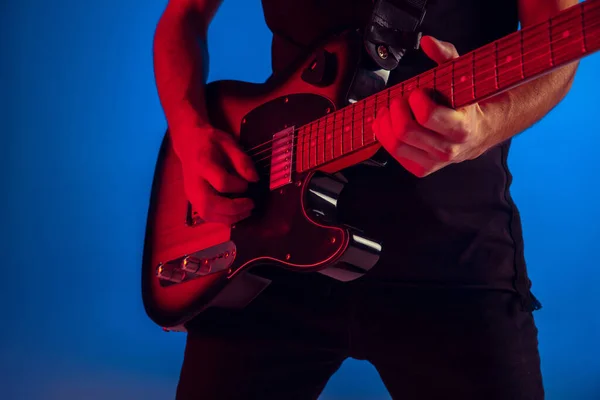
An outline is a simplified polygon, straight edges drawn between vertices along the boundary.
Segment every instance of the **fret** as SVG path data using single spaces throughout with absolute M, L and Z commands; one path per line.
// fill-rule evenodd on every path
M 376 118 L 378 106 L 378 98 L 379 94 L 377 92 L 374 96 L 374 98 L 373 103 L 374 101 L 373 109 L 372 118 Z
M 303 139 L 303 146 L 304 148 L 303 153 L 303 157 L 305 161 L 303 164 L 303 170 L 307 170 L 311 168 L 310 163 L 310 154 L 311 150 L 310 143 L 311 124 L 307 125 L 309 126 L 305 126 L 304 130 Z
M 496 40 L 494 43 L 494 53 L 495 57 L 494 62 L 495 85 L 496 89 L 499 89 L 500 85 L 499 87 L 498 68 L 498 43 Z
M 307 131 L 305 126 L 298 129 L 297 133 L 296 160 L 296 168 L 298 172 L 302 172 L 307 168 L 304 147 L 304 142 L 305 138 L 303 132 Z
M 389 89 L 386 89 L 387 95 L 387 106 L 385 107 L 389 108 L 391 103 L 391 88 L 387 88 Z
M 455 108 L 456 103 L 455 96 L 456 98 L 455 87 L 455 62 L 451 62 L 451 69 L 452 67 L 451 74 L 451 98 L 450 96 L 451 102 L 451 108 Z
M 550 52 L 549 50 L 550 58 L 550 65 L 551 67 L 555 65 L 553 51 L 553 46 L 552 27 L 552 19 L 551 17 L 548 21 L 548 30 L 549 46 Z
M 521 54 L 516 54 L 520 47 L 521 35 L 517 34 L 513 34 L 498 42 L 498 76 L 499 86 L 504 89 L 522 80 L 521 75 Z
M 584 14 L 583 18 L 584 20 L 584 26 L 583 33 L 586 38 L 586 48 L 588 52 L 595 51 L 600 49 L 600 27 L 597 22 L 600 17 L 600 7 L 597 2 L 591 3 L 586 1 L 581 4 Z
M 580 5 L 580 21 L 582 36 L 582 52 L 585 53 L 587 52 L 587 48 L 585 30 L 584 11 L 584 9 L 582 5 Z
M 323 162 L 327 162 L 328 160 L 327 156 L 329 147 L 331 146 L 329 141 L 330 131 L 330 127 L 329 114 L 324 117 L 323 129 L 322 134 L 322 143 L 323 145 L 322 150 L 323 158 Z
M 334 159 L 340 155 L 341 153 L 337 144 L 339 141 L 339 133 L 335 131 L 339 129 L 339 114 L 341 114 L 337 111 L 332 114 L 333 121 L 331 133 L 331 146 L 330 155 L 331 153 L 330 159 Z M 337 142 L 336 140 L 337 137 Z
M 372 128 L 373 122 L 376 116 L 377 104 L 378 94 L 375 94 L 372 99 L 373 103 L 373 112 L 369 112 L 366 117 L 366 121 L 364 129 L 366 137 L 366 142 L 364 143 L 369 143 L 373 141 L 375 137 L 374 136 L 374 132 Z M 367 109 L 368 109 L 372 106 L 366 105 Z
M 352 103 L 351 122 L 351 130 L 350 134 L 351 138 L 350 137 L 349 144 L 350 150 L 348 151 L 353 151 L 355 147 L 354 144 L 356 134 L 355 136 L 356 115 L 356 103 Z
M 324 160 L 325 162 L 329 161 L 333 159 L 333 138 L 332 123 L 330 119 L 331 115 L 325 116 L 324 137 Z M 333 113 L 333 117 L 336 115 Z
M 454 103 L 460 106 L 471 102 L 474 98 L 472 95 L 473 79 L 472 62 L 469 56 L 464 56 L 454 61 L 454 90 L 455 94 Z
M 353 136 L 352 143 L 353 141 L 352 148 L 353 150 L 361 147 L 362 127 L 362 118 L 360 112 L 363 106 L 362 103 L 354 103 L 354 111 L 353 115 L 354 127 Z
M 334 115 L 333 127 L 333 131 L 332 136 L 333 134 L 332 153 L 332 158 L 336 158 L 342 155 L 343 153 L 341 138 L 343 130 L 343 117 L 342 120 L 342 124 L 340 127 L 340 116 L 343 116 L 343 108 L 341 111 L 337 111 Z
M 432 71 L 428 71 L 420 75 L 419 86 L 422 89 L 434 89 L 434 74 Z
M 436 92 L 440 95 L 442 102 L 449 106 L 452 106 L 452 76 L 451 72 L 453 63 L 446 63 L 436 68 Z
M 476 85 L 475 76 L 476 78 L 475 69 L 475 56 L 477 52 L 473 50 L 471 60 L 471 71 L 472 83 L 471 81 L 472 89 L 472 100 L 476 100 Z
M 555 65 L 561 65 L 578 57 L 581 53 L 581 49 L 577 45 L 583 35 L 583 29 L 580 23 L 580 18 L 574 18 L 570 15 L 560 16 L 554 19 L 550 34 L 552 41 L 551 49 L 553 52 L 552 57 Z
M 317 120 L 316 123 L 316 128 L 314 121 L 311 125 L 310 138 L 311 139 L 310 144 L 311 162 L 310 167 L 312 168 L 318 165 L 317 160 L 317 133 L 319 122 L 321 120 Z
M 296 158 L 295 162 L 296 166 L 296 171 L 300 172 L 303 171 L 303 148 L 302 141 L 303 139 L 301 133 L 302 128 L 298 128 L 298 130 L 294 132 L 295 136 L 296 144 L 296 151 L 292 153 Z
M 547 70 L 550 65 L 549 54 L 549 37 L 545 30 L 547 25 L 544 24 L 524 29 L 522 34 L 523 36 L 523 55 L 524 73 L 526 78 L 536 75 Z
M 413 78 L 410 79 L 404 83 L 404 90 L 403 95 L 407 95 L 409 94 L 417 88 L 416 80 Z
M 365 130 L 365 123 L 366 105 L 367 101 L 363 101 L 362 115 L 361 134 L 361 146 L 365 145 L 364 144 Z
M 524 79 L 525 77 L 524 66 L 524 59 L 523 36 L 523 30 L 520 30 L 519 34 L 520 40 L 520 54 L 521 74 L 521 79 Z
M 317 128 L 316 141 L 317 142 L 316 149 L 316 160 L 318 166 L 324 163 L 325 149 L 324 147 L 325 143 L 325 136 L 326 120 L 326 116 L 318 120 Z
M 348 137 L 347 133 L 351 131 L 350 125 L 346 125 L 346 109 L 349 107 L 346 107 L 342 109 L 342 143 L 341 142 L 342 148 L 342 154 L 345 154 L 349 151 L 346 149 L 348 146 Z M 349 122 L 352 123 L 352 121 Z
M 476 93 L 478 98 L 482 98 L 493 93 L 498 89 L 497 82 L 496 58 L 495 45 L 488 45 L 477 51 L 474 64 L 474 75 L 476 75 Z
M 334 159 L 335 157 L 335 134 L 336 116 L 337 112 L 333 112 L 331 116 L 332 119 L 331 128 L 328 135 L 329 142 L 328 143 L 328 156 L 330 161 Z

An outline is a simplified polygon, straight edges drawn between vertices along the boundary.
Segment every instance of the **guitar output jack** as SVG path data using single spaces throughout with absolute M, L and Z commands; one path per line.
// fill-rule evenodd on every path
M 377 47 L 377 51 L 380 58 L 384 60 L 388 58 L 389 54 L 389 52 L 386 46 L 382 45 L 380 45 Z

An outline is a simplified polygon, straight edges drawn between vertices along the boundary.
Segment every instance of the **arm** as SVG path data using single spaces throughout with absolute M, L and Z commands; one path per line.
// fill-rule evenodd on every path
M 542 118 L 556 106 L 566 95 L 570 89 L 573 82 L 578 63 L 576 62 L 557 69 L 551 73 L 501 94 L 480 105 L 484 117 L 482 130 L 488 132 L 483 147 L 486 150 L 524 131 Z M 519 11 L 521 23 L 523 27 L 547 20 L 560 11 L 578 3 L 578 0 L 519 0 Z
M 206 125 L 208 120 L 204 96 L 204 86 L 208 72 L 208 54 L 206 44 L 208 26 L 223 0 L 170 0 L 157 25 L 154 38 L 154 62 L 155 78 L 159 97 L 169 126 L 175 152 L 181 157 L 183 149 L 196 138 L 189 136 L 197 134 L 197 130 L 185 129 L 189 127 Z
M 378 114 L 373 127 L 379 141 L 393 157 L 409 171 L 419 177 L 424 177 L 450 164 L 475 159 L 491 148 L 522 132 L 538 121 L 562 100 L 571 87 L 578 63 L 572 63 L 556 70 L 551 73 L 495 96 L 484 102 L 456 110 L 437 104 L 426 91 L 419 89 L 412 92 L 407 99 L 392 102 L 389 109 L 382 109 Z M 526 26 L 548 19 L 563 9 L 576 4 L 578 0 L 518 0 L 521 25 Z M 438 64 L 459 57 L 454 45 L 424 36 L 421 43 L 424 52 Z
M 258 177 L 251 158 L 240 149 L 231 134 L 217 130 L 210 126 L 206 108 L 204 87 L 208 69 L 208 56 L 206 45 L 208 27 L 222 0 L 170 0 L 157 26 L 154 41 L 154 60 L 155 76 L 159 97 L 167 119 L 172 146 L 181 163 L 185 194 L 204 221 L 232 224 L 249 216 L 254 205 L 251 199 L 242 197 L 233 199 L 225 197 L 224 193 L 242 193 L 246 191 L 249 181 L 257 181 Z

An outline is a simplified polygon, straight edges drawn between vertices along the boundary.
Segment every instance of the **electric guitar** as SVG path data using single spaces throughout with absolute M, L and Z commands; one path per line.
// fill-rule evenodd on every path
M 186 198 L 180 163 L 172 148 L 167 130 L 158 157 L 149 209 L 142 266 L 142 296 L 147 315 L 166 330 L 185 330 L 185 323 L 209 307 L 245 307 L 271 282 L 268 278 L 255 272 L 257 266 L 279 267 L 298 272 L 322 273 L 340 281 L 356 280 L 376 264 L 383 244 L 336 219 L 336 202 L 346 181 L 340 171 L 359 163 L 368 162 L 380 147 L 371 128 L 372 122 L 379 108 L 419 87 L 434 89 L 448 106 L 459 108 L 481 101 L 584 57 L 600 49 L 600 0 L 588 0 L 563 11 L 549 20 L 523 29 L 394 86 L 386 88 L 385 72 L 362 68 L 364 56 L 362 35 L 356 31 L 346 32 L 332 38 L 287 71 L 262 84 L 228 81 L 213 82 L 206 87 L 210 120 L 215 127 L 234 134 L 256 164 L 261 180 L 250 188 L 257 205 L 252 216 L 232 226 L 202 221 Z M 378 55 L 385 58 L 387 49 L 381 48 Z

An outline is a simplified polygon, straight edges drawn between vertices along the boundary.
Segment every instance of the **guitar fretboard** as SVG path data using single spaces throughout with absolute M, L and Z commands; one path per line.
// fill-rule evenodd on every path
M 404 96 L 418 88 L 433 88 L 445 103 L 452 108 L 459 108 L 481 101 L 552 71 L 559 67 L 582 58 L 600 49 L 600 0 L 588 0 L 565 10 L 549 20 L 525 28 L 408 80 L 341 109 L 297 129 L 296 172 L 302 172 L 314 169 L 377 143 L 371 126 L 379 108 L 388 107 L 394 98 Z

